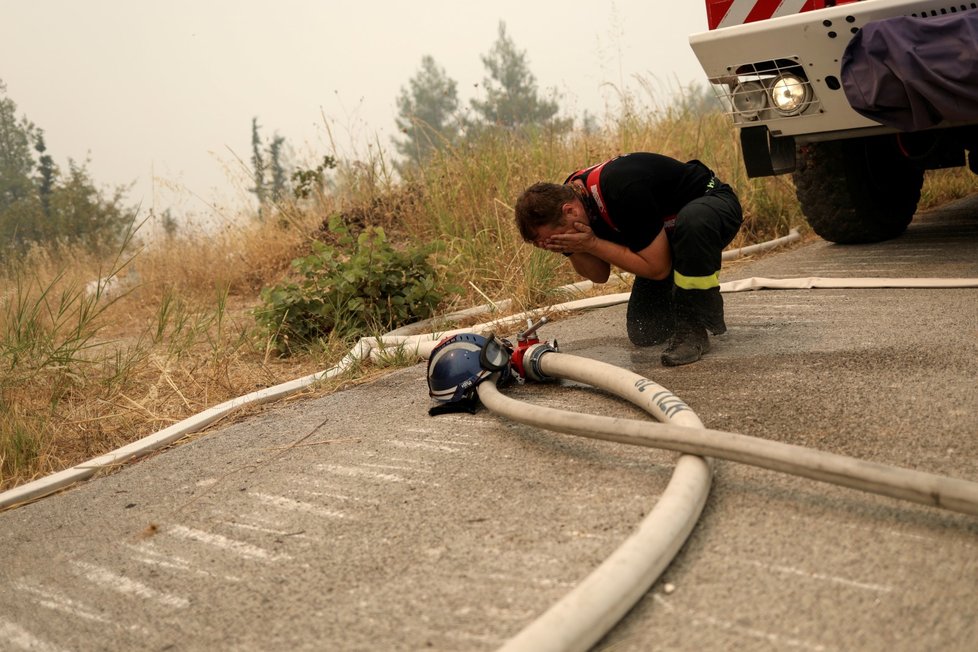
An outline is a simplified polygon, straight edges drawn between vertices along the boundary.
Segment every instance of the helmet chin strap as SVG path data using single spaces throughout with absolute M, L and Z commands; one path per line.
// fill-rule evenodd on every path
M 437 416 L 443 414 L 447 414 L 465 412 L 474 415 L 480 406 L 477 396 L 473 394 L 457 401 L 438 403 L 430 406 L 428 412 L 429 416 Z

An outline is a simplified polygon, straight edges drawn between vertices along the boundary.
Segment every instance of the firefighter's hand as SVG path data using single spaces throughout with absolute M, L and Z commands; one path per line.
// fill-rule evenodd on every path
M 554 234 L 544 241 L 543 248 L 553 251 L 568 253 L 576 253 L 589 252 L 597 241 L 597 239 L 589 225 L 582 222 L 574 222 L 571 229 L 564 233 Z

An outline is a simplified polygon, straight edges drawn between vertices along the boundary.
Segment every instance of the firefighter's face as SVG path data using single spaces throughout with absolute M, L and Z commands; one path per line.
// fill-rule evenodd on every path
M 545 248 L 544 243 L 550 238 L 555 235 L 560 234 L 572 233 L 576 232 L 574 224 L 580 222 L 587 225 L 588 221 L 587 215 L 583 205 L 578 199 L 572 202 L 568 202 L 563 205 L 560 219 L 555 223 L 538 227 L 536 234 L 534 245 L 541 248 Z

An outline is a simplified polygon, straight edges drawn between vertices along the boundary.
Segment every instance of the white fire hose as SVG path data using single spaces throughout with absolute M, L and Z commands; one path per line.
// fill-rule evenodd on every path
M 589 649 L 645 594 L 679 550 L 698 519 L 710 487 L 710 458 L 715 457 L 870 492 L 978 516 L 978 483 L 875 463 L 794 445 L 727 432 L 705 429 L 693 411 L 669 390 L 641 376 L 603 362 L 539 348 L 537 360 L 528 362 L 546 377 L 572 380 L 602 388 L 643 408 L 665 423 L 658 423 L 580 413 L 534 405 L 503 396 L 492 381 L 478 385 L 479 400 L 491 411 L 517 422 L 571 435 L 682 452 L 671 480 L 657 504 L 626 541 L 593 572 L 553 606 L 500 648 L 506 652 L 563 652 Z M 535 355 L 531 348 L 525 357 Z

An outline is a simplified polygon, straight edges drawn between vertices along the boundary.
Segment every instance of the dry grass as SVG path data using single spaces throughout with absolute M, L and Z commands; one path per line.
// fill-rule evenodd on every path
M 933 170 L 926 173 L 918 209 L 925 210 L 974 194 L 978 189 L 978 175 L 973 174 L 966 168 L 962 167 L 938 170 Z
M 24 266 L 0 279 L 4 300 L 0 321 L 0 429 L 0 489 L 61 469 L 135 440 L 230 398 L 316 371 L 338 353 L 343 343 L 302 360 L 281 360 L 270 355 L 256 335 L 251 313 L 259 288 L 281 276 L 316 226 L 289 228 L 252 224 L 201 238 L 191 236 L 160 242 L 102 267 L 79 251 L 33 251 Z M 103 276 L 99 288 L 90 282 Z

